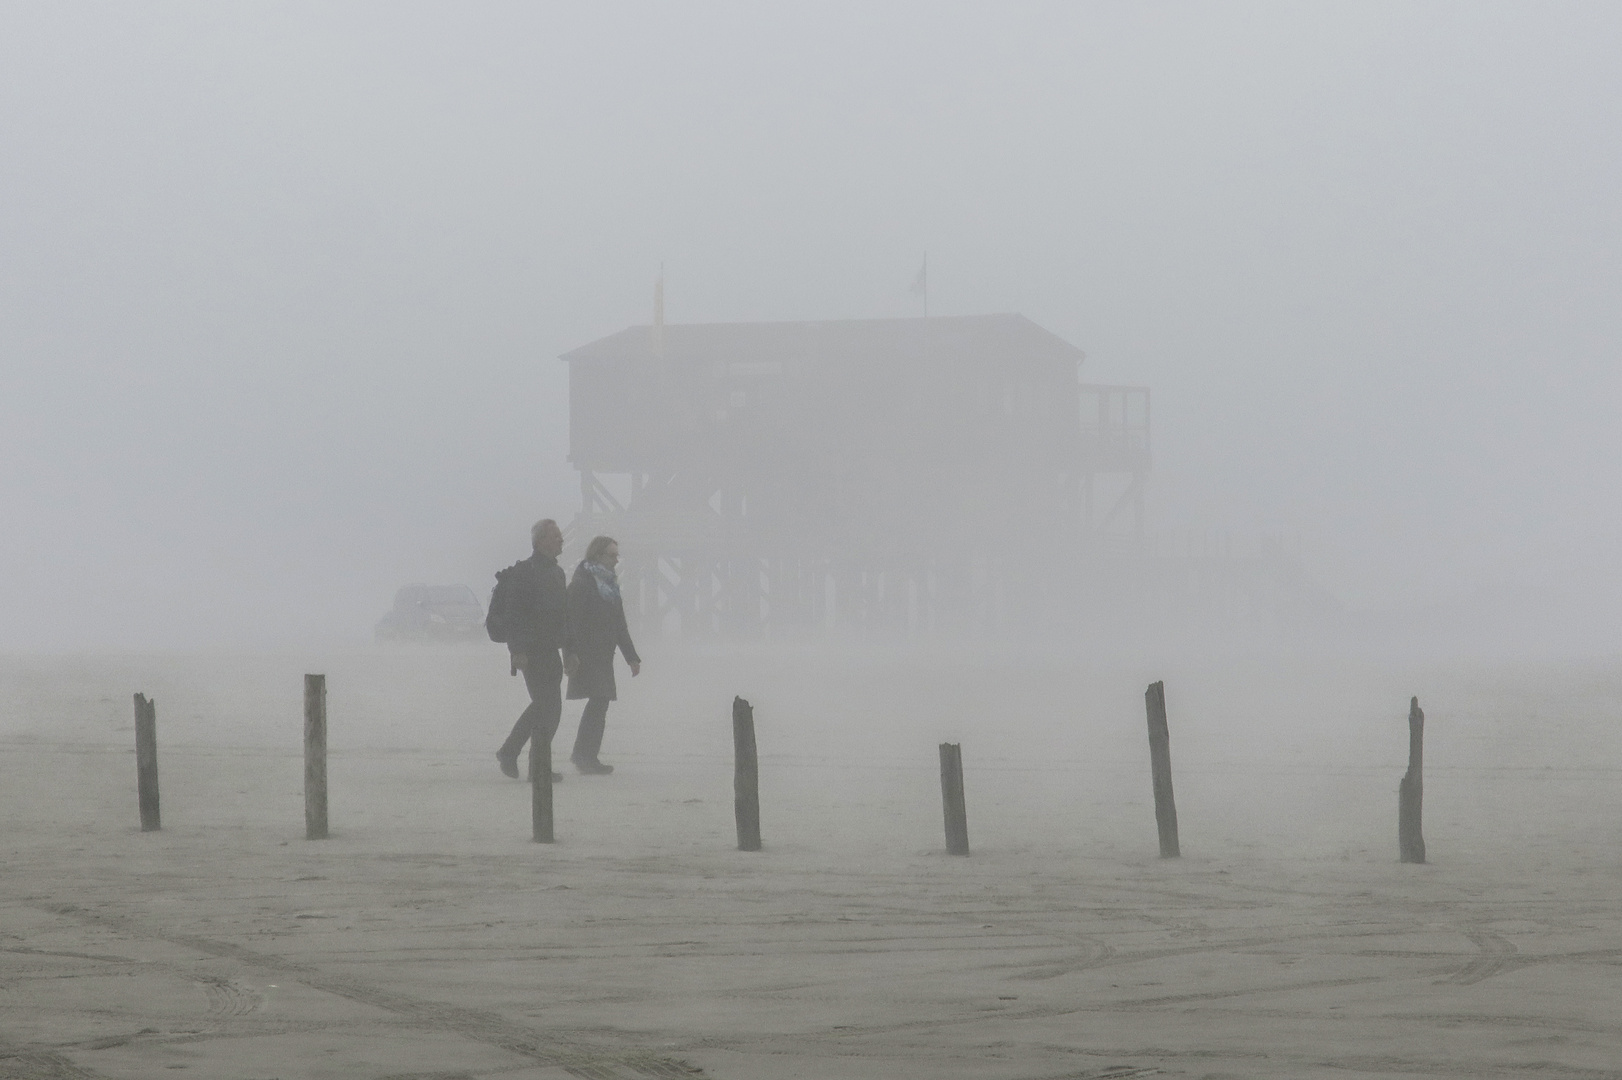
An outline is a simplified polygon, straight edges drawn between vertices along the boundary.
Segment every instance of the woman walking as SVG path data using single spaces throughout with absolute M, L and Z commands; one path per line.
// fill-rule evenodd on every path
M 576 651 L 575 662 L 569 665 L 567 699 L 586 700 L 571 758 L 579 773 L 603 775 L 613 772 L 613 766 L 600 762 L 599 757 L 609 703 L 617 698 L 613 660 L 616 647 L 621 651 L 634 677 L 640 672 L 640 658 L 629 635 L 615 570 L 620 556 L 616 540 L 600 535 L 590 542 L 569 586 L 569 618 Z

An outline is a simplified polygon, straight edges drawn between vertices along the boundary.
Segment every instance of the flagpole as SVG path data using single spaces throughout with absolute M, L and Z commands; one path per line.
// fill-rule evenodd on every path
M 928 284 L 927 251 L 924 255 L 922 264 L 918 273 L 911 285 L 909 291 L 922 298 L 923 310 L 923 316 L 926 320 L 929 316 L 928 297 Z
M 654 292 L 654 307 L 652 331 L 652 340 L 655 356 L 662 359 L 664 352 L 664 264 L 661 262 Z

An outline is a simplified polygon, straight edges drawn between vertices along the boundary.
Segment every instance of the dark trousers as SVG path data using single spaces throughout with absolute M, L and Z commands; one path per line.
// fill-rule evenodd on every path
M 605 730 L 606 716 L 611 699 L 604 697 L 593 697 L 588 699 L 581 716 L 577 736 L 570 760 L 577 762 L 597 762 Z
M 545 740 L 549 746 L 560 722 L 562 713 L 561 685 L 563 669 L 559 652 L 556 648 L 526 655 L 529 661 L 522 673 L 532 702 L 520 716 L 499 752 L 501 756 L 516 759 L 526 742 L 533 737 Z

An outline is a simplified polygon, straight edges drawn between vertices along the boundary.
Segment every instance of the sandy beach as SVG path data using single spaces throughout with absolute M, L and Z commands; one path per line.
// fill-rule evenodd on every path
M 963 653 L 658 649 L 609 717 L 610 778 L 569 776 L 556 790 L 558 844 L 530 843 L 527 785 L 500 777 L 491 753 L 524 699 L 496 648 L 361 650 L 329 654 L 11 657 L 0 669 L 0 1077 L 404 1078 L 544 1077 L 895 1078 L 1622 1076 L 1622 792 L 1618 792 L 1617 665 L 1414 668 L 1245 661 L 1134 667 Z M 331 840 L 303 840 L 300 674 L 323 669 L 330 683 Z M 1141 694 L 1149 674 L 1166 678 L 1184 858 L 1157 859 Z M 754 701 L 760 745 L 764 852 L 734 851 L 729 707 L 734 691 Z M 1405 764 L 1408 693 L 1427 706 L 1426 866 L 1396 862 L 1395 786 Z M 157 699 L 163 830 L 137 830 L 131 693 Z M 936 742 L 963 742 L 972 856 L 944 854 Z M 556 745 L 564 757 L 580 704 L 570 703 Z

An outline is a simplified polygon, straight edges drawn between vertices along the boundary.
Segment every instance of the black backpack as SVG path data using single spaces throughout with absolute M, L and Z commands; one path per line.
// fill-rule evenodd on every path
M 508 643 L 515 628 L 513 615 L 515 583 L 510 579 L 516 567 L 511 567 L 496 573 L 496 582 L 488 605 L 485 626 L 491 641 L 499 643 Z

